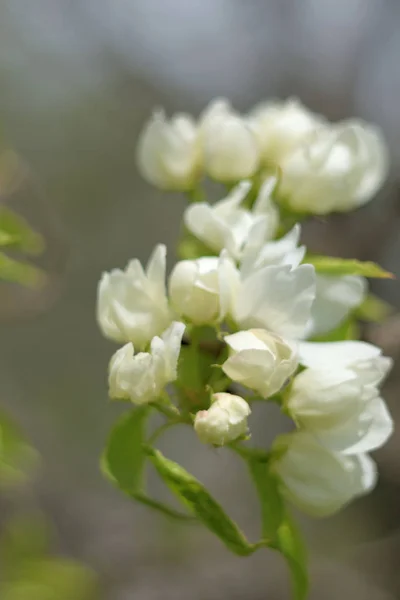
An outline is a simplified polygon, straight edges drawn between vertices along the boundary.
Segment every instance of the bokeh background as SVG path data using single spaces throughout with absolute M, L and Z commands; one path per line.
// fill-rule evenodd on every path
M 107 401 L 106 367 L 114 346 L 102 338 L 95 323 L 96 284 L 102 271 L 125 264 L 134 255 L 144 260 L 158 241 L 168 244 L 171 265 L 184 199 L 178 196 L 162 194 L 142 181 L 135 166 L 135 146 L 139 131 L 154 106 L 163 106 L 169 111 L 183 110 L 197 114 L 212 97 L 228 96 L 238 110 L 246 110 L 263 98 L 297 96 L 311 108 L 333 119 L 359 116 L 382 126 L 391 151 L 392 169 L 388 184 L 376 200 L 355 214 L 315 220 L 306 227 L 304 237 L 312 250 L 373 260 L 399 275 L 400 231 L 399 167 L 400 159 L 400 2 L 394 0 L 5 0 L 0 5 L 0 119 L 2 140 L 18 152 L 25 166 L 18 187 L 1 200 L 22 214 L 45 236 L 47 247 L 42 263 L 48 274 L 48 286 L 35 292 L 20 288 L 0 290 L 0 402 L 19 423 L 42 457 L 41 470 L 29 489 L 12 500 L 25 508 L 41 509 L 51 521 L 58 536 L 53 552 L 79 560 L 96 570 L 101 581 L 99 597 L 107 600 L 232 599 L 268 600 L 289 598 L 286 568 L 279 557 L 265 551 L 245 560 L 232 557 L 211 535 L 201 529 L 174 525 L 130 502 L 103 479 L 97 465 L 109 428 L 121 410 Z M 311 549 L 312 600 L 358 599 L 391 600 L 400 596 L 400 435 L 398 431 L 385 448 L 376 454 L 381 473 L 380 483 L 374 494 L 354 504 L 337 517 L 324 521 L 301 521 Z M 184 432 L 177 432 L 163 441 L 163 447 L 173 459 L 184 455 L 184 464 L 203 480 L 250 534 L 255 534 L 258 522 L 256 503 L 244 472 L 231 456 L 202 448 Z M 400 322 L 394 315 L 388 323 L 364 329 L 365 338 L 381 344 L 395 358 L 400 356 Z M 400 424 L 400 367 L 396 367 L 385 390 L 394 419 Z M 267 443 L 281 427 L 279 416 L 270 413 L 254 424 L 258 438 Z M 373 284 L 373 290 L 399 308 L 400 285 L 392 281 Z M 10 499 L 1 499 L 0 529 L 10 509 Z

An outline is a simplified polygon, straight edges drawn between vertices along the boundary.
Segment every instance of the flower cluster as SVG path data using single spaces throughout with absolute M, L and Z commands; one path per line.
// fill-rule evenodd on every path
M 123 345 L 112 357 L 109 367 L 109 397 L 157 407 L 192 426 L 201 442 L 217 446 L 247 447 L 248 423 L 253 401 L 275 401 L 293 421 L 293 432 L 277 437 L 266 459 L 271 473 L 278 478 L 282 494 L 306 512 L 319 517 L 333 513 L 353 499 L 371 490 L 376 481 L 376 466 L 368 454 L 385 443 L 392 431 L 393 423 L 379 389 L 391 366 L 391 359 L 383 357 L 379 348 L 361 341 L 348 341 L 348 330 L 330 342 L 329 333 L 355 320 L 355 312 L 367 296 L 367 281 L 358 270 L 317 270 L 300 239 L 299 214 L 350 210 L 369 200 L 382 184 L 387 168 L 386 150 L 378 130 L 357 120 L 333 124 L 305 109 L 297 100 L 259 105 L 246 117 L 236 113 L 226 101 L 214 101 L 196 121 L 187 115 L 177 115 L 168 122 L 161 111 L 155 114 L 139 139 L 138 163 L 145 178 L 162 189 L 187 191 L 190 200 L 183 216 L 184 230 L 181 258 L 166 277 L 166 247 L 157 245 L 145 271 L 136 258 L 124 269 L 104 274 L 98 288 L 97 319 L 105 336 Z M 200 181 L 206 175 L 228 186 L 225 197 L 213 204 L 199 197 Z
M 386 148 L 379 129 L 359 120 L 351 119 L 334 124 L 306 109 L 299 101 L 291 99 L 285 102 L 270 102 L 261 104 L 246 115 L 239 115 L 226 100 L 217 100 L 211 103 L 197 121 L 187 114 L 179 114 L 168 120 L 162 111 L 156 112 L 143 131 L 138 144 L 138 163 L 143 176 L 151 183 L 164 190 L 194 190 L 204 175 L 221 182 L 231 184 L 247 178 L 256 177 L 262 181 L 278 168 L 281 174 L 279 189 L 276 197 L 281 205 L 300 213 L 325 214 L 335 211 L 347 211 L 367 203 L 380 188 L 386 176 L 388 164 Z

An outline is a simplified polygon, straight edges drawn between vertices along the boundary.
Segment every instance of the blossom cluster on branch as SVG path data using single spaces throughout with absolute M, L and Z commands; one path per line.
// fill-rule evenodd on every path
M 145 179 L 161 189 L 186 191 L 188 203 L 183 216 L 182 236 L 178 246 L 179 260 L 166 278 L 166 247 L 160 244 L 154 250 L 145 270 L 137 259 L 130 261 L 125 269 L 103 274 L 98 289 L 97 320 L 105 336 L 123 345 L 112 357 L 109 367 L 109 396 L 159 411 L 167 418 L 163 428 L 182 423 L 191 426 L 201 442 L 235 451 L 248 462 L 263 504 L 267 504 L 273 480 L 275 495 L 314 516 L 328 516 L 375 486 L 378 468 L 369 453 L 383 445 L 392 433 L 393 422 L 379 390 L 392 365 L 379 348 L 357 339 L 357 319 L 370 318 L 367 277 L 391 276 L 375 264 L 313 255 L 300 242 L 302 220 L 309 216 L 354 209 L 371 199 L 383 183 L 387 170 L 387 152 L 379 129 L 355 119 L 333 124 L 306 109 L 296 100 L 261 104 L 247 115 L 239 115 L 226 100 L 216 100 L 196 119 L 181 113 L 168 120 L 162 111 L 155 113 L 142 132 L 138 145 L 138 165 Z M 136 449 L 154 461 L 161 476 L 202 521 L 232 549 L 232 536 L 209 517 L 211 499 L 204 507 L 204 490 L 195 498 L 184 491 L 191 476 L 152 449 L 151 438 L 144 437 Z M 258 402 L 276 402 L 293 423 L 293 431 L 278 436 L 270 449 L 252 448 L 248 420 Z M 222 199 L 212 203 L 204 194 L 203 182 L 206 176 L 227 187 Z M 272 535 L 268 522 L 263 543 L 288 554 L 278 526 Z M 256 545 L 240 546 L 239 541 L 233 550 L 243 554 Z M 143 499 L 143 491 L 134 490 L 135 497 Z

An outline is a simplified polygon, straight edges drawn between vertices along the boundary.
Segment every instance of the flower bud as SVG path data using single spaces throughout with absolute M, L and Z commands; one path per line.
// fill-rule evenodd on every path
M 247 331 L 242 331 L 224 338 L 230 349 L 230 356 L 222 366 L 223 371 L 233 380 L 259 393 L 261 397 L 266 398 L 278 392 L 284 385 L 297 367 L 298 362 L 296 349 L 281 338 L 263 329 L 254 329 Z
M 280 192 L 291 209 L 302 212 L 308 212 L 321 215 L 334 211 L 348 211 L 356 208 L 369 201 L 382 185 L 388 169 L 387 150 L 379 130 L 360 121 L 347 121 L 337 126 L 321 127 L 309 135 L 307 139 L 281 162 L 282 175 Z
M 251 412 L 249 405 L 244 399 L 238 396 L 227 393 L 215 393 L 212 398 L 212 404 L 208 410 L 199 411 L 196 415 L 194 423 L 195 430 L 200 440 L 205 443 L 221 446 L 230 442 L 246 434 L 248 430 L 247 422 L 247 418 Z
M 308 514 L 315 517 L 322 517 L 330 515 L 336 512 L 353 499 L 369 492 L 375 486 L 377 476 L 375 463 L 367 454 L 348 456 L 330 450 L 320 445 L 313 435 L 306 432 L 296 432 L 277 439 L 275 446 L 276 457 L 273 463 L 273 469 L 282 481 L 284 493 L 291 502 Z
M 177 378 L 177 365 L 183 333 L 185 328 L 184 323 L 174 322 L 163 334 L 161 338 L 157 336 L 152 339 L 150 353 L 141 352 L 135 355 L 133 344 L 128 343 L 116 352 L 109 363 L 109 394 L 111 398 L 128 399 L 137 404 L 144 404 L 155 400 L 166 385 Z
M 271 186 L 269 181 L 262 189 L 256 201 L 252 211 L 242 208 L 240 205 L 248 193 L 251 187 L 251 182 L 243 181 L 234 188 L 227 197 L 211 206 L 206 203 L 196 203 L 189 206 L 185 212 L 184 219 L 187 229 L 211 249 L 218 252 L 225 248 L 233 258 L 239 259 L 246 244 L 250 242 L 255 233 L 262 238 L 262 243 L 273 238 L 277 230 L 279 218 L 277 210 L 270 197 Z
M 241 116 L 233 111 L 226 101 L 214 101 L 201 117 L 200 127 L 204 153 L 205 169 L 210 176 L 218 181 L 233 182 L 250 177 L 255 173 L 259 165 L 259 147 L 255 136 L 246 122 Z
M 97 310 L 97 320 L 102 331 L 105 336 L 117 342 L 126 342 L 130 341 L 140 348 L 144 346 L 156 335 L 161 333 L 172 322 L 172 316 L 168 303 L 165 286 L 166 252 L 165 246 L 159 244 L 154 251 L 149 261 L 145 273 L 138 259 L 131 260 L 124 271 L 116 269 L 108 273 L 104 273 L 98 287 Z
M 308 110 L 296 99 L 290 99 L 285 102 L 268 102 L 262 103 L 255 107 L 249 116 L 249 122 L 260 144 L 263 160 L 268 164 L 275 162 L 279 163 L 282 159 L 302 142 L 307 135 L 323 122 L 322 117 L 316 115 Z
M 169 285 L 170 296 L 173 306 L 178 314 L 197 325 L 214 323 L 220 321 L 228 311 L 231 299 L 231 288 L 236 282 L 238 275 L 233 262 L 224 252 L 220 257 L 205 257 L 195 260 L 185 260 L 177 263 L 170 276 Z
M 155 186 L 165 190 L 189 190 L 195 186 L 201 173 L 202 156 L 197 125 L 189 115 L 177 114 L 168 122 L 163 112 L 155 112 L 142 132 L 138 142 L 137 157 L 138 166 L 145 179 Z

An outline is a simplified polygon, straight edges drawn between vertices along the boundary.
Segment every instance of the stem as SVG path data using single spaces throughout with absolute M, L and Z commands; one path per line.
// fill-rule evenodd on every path
M 227 446 L 236 453 L 246 460 L 251 459 L 256 459 L 262 462 L 268 462 L 270 458 L 270 453 L 264 450 L 255 448 L 251 448 L 241 445 L 237 443 L 233 443 Z
M 169 397 L 166 393 L 159 401 L 155 401 L 151 403 L 156 409 L 170 419 L 176 420 L 180 415 L 178 408 L 173 405 L 170 401 Z
M 189 201 L 189 203 L 196 203 L 204 201 L 204 193 L 203 189 L 199 186 L 196 186 L 196 187 L 192 189 L 187 191 L 187 197 Z

